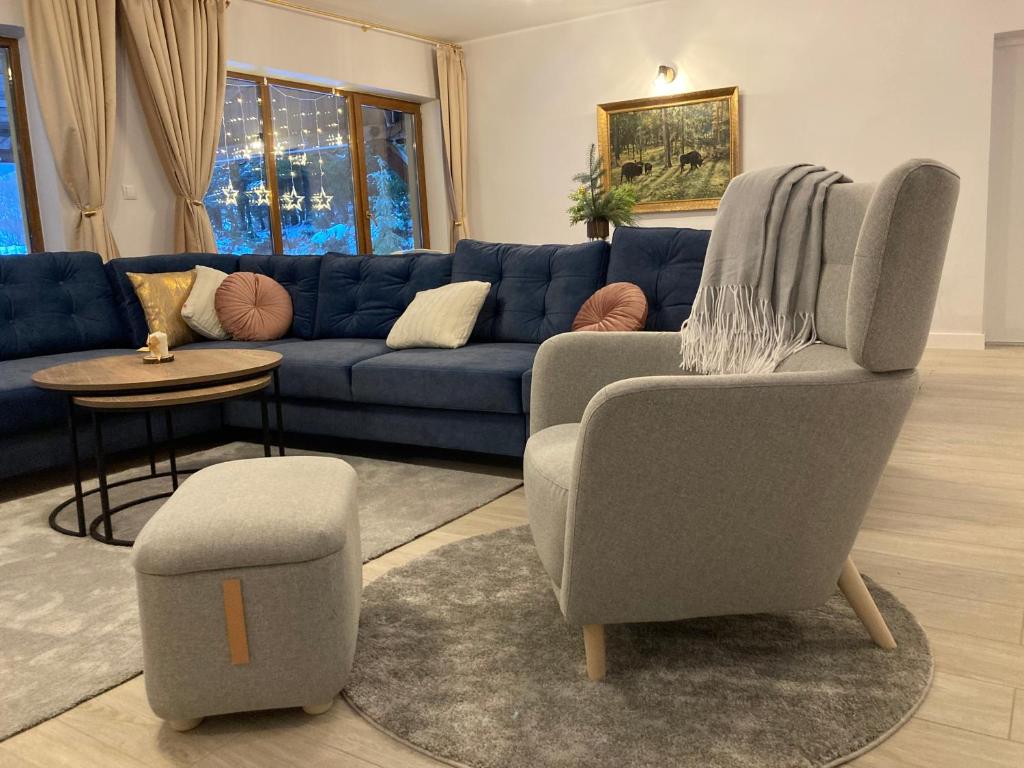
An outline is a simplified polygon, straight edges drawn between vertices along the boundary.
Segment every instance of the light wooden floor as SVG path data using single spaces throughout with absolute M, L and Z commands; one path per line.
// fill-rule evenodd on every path
M 924 383 L 874 501 L 854 554 L 859 567 L 901 597 L 928 630 L 937 664 L 934 688 L 914 719 L 888 741 L 853 764 L 865 767 L 975 768 L 1024 767 L 1024 348 L 1002 348 L 979 352 L 929 351 L 923 364 Z M 340 703 L 318 719 L 291 712 L 214 718 L 189 734 L 176 734 L 165 727 L 148 711 L 141 678 L 137 678 L 0 745 L 0 766 L 53 766 L 197 766 L 209 768 L 256 766 L 347 766 L 391 768 L 438 765 L 382 735 Z M 364 567 L 367 581 L 439 545 L 525 521 L 521 489 Z

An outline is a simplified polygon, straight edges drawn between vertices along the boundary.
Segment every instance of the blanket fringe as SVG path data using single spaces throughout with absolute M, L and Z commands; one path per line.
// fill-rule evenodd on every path
M 817 338 L 813 313 L 800 313 L 790 316 L 776 314 L 769 300 L 755 297 L 753 287 L 745 285 L 703 286 L 698 291 L 690 317 L 683 324 L 681 330 L 681 368 L 701 374 L 722 373 L 770 373 L 786 357 L 816 342 Z

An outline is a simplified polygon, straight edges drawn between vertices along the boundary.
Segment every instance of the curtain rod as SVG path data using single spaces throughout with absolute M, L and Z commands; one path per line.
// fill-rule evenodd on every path
M 404 31 L 396 28 L 363 21 L 336 13 L 311 7 L 288 0 L 248 0 L 253 2 L 315 16 L 358 27 L 365 31 L 374 31 L 404 38 L 433 45 L 448 46 L 460 49 L 461 46 L 451 41 L 441 39 Z M 229 5 L 231 0 L 227 0 Z

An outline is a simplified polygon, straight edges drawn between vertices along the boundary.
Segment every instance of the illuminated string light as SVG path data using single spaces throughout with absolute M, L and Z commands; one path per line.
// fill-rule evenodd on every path
M 226 186 L 221 186 L 219 190 L 223 204 L 227 206 L 231 206 L 237 204 L 239 191 L 235 188 L 230 180 L 229 180 Z
M 246 195 L 252 205 L 257 206 L 269 206 L 271 199 L 271 191 L 266 186 L 262 179 L 258 185 L 246 191 Z

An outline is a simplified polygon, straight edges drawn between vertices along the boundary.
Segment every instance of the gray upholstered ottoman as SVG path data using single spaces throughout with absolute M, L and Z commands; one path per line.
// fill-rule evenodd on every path
M 156 513 L 136 539 L 134 556 L 142 631 L 146 690 L 152 710 L 178 731 L 196 726 L 204 716 L 232 712 L 301 706 L 313 715 L 327 710 L 347 680 L 354 654 L 361 594 L 361 553 L 356 501 L 357 480 L 354 470 L 342 460 L 320 457 L 275 457 L 226 462 L 197 471 Z

